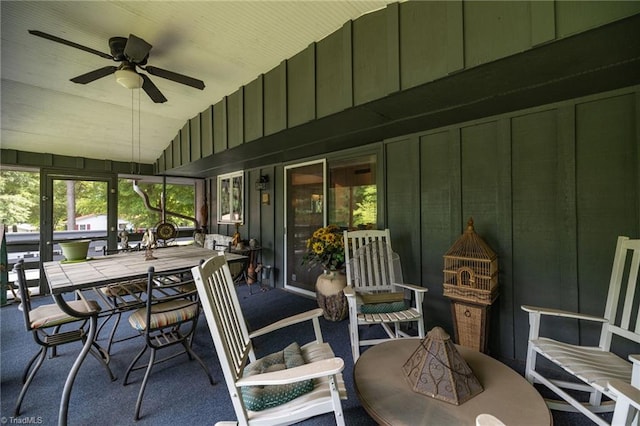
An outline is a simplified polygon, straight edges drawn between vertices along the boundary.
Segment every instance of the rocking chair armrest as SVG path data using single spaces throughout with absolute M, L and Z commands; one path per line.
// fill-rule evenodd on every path
M 399 287 L 407 289 L 416 292 L 420 293 L 424 293 L 428 292 L 428 289 L 424 287 L 412 284 L 404 283 L 393 283 L 393 285 Z
M 357 296 L 356 295 L 356 292 L 354 288 L 351 286 L 346 286 L 343 290 L 344 295 L 348 298 Z
M 253 375 L 236 381 L 236 386 L 276 385 L 279 385 L 291 383 L 338 374 L 344 369 L 344 362 L 341 358 L 336 357 L 318 361 L 292 368 L 271 372 Z
M 249 334 L 249 336 L 251 339 L 291 325 L 297 324 L 305 321 L 312 320 L 319 317 L 323 315 L 323 311 L 320 307 L 312 310 L 291 316 L 275 322 L 260 329 L 254 331 Z
M 608 321 L 606 318 L 600 317 L 568 311 L 557 309 L 537 307 L 536 306 L 522 305 L 521 309 L 531 314 L 545 315 L 562 317 L 599 322 L 603 323 L 607 323 Z
M 612 379 L 608 381 L 608 388 L 618 397 L 617 401 L 620 402 L 622 398 L 626 399 L 628 403 L 635 407 L 636 409 L 640 409 L 640 389 L 637 388 L 628 383 L 624 382 L 619 379 Z

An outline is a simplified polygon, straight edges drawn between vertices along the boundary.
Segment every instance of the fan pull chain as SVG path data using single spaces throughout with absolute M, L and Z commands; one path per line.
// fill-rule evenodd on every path
M 138 95 L 138 174 L 142 173 L 141 172 L 141 164 L 140 166 L 141 160 L 141 99 L 140 90 L 139 88 L 137 89 Z
M 134 144 L 134 98 L 133 90 L 131 90 L 131 113 L 132 111 L 131 118 L 131 164 L 130 171 L 132 174 L 135 173 L 135 169 Z

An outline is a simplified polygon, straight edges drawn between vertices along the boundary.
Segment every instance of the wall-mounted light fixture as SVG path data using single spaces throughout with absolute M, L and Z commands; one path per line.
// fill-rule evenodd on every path
M 256 180 L 255 186 L 256 190 L 260 191 L 265 190 L 268 188 L 269 176 L 267 175 L 261 175 L 257 181 Z

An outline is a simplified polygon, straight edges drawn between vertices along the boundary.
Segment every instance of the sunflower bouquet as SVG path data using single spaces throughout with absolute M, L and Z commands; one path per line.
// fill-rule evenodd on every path
M 335 225 L 327 225 L 329 226 L 317 229 L 306 242 L 307 251 L 303 257 L 302 265 L 306 264 L 311 268 L 317 265 L 321 265 L 325 270 L 334 271 L 342 269 L 344 265 L 344 246 L 342 233 L 339 227 Z

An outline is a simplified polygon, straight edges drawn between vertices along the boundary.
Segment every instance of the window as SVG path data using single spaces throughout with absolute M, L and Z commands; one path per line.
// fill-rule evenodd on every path
M 243 171 L 240 171 L 218 176 L 217 181 L 217 191 L 218 195 L 217 208 L 217 213 L 218 223 L 243 223 L 244 219 L 244 192 Z
M 370 229 L 376 227 L 377 219 L 376 159 L 374 154 L 361 157 L 342 160 L 329 161 L 328 223 L 351 229 Z
M 165 215 L 164 221 L 169 222 L 181 229 L 195 229 L 196 204 L 195 183 L 194 179 L 167 177 L 164 184 L 161 178 L 149 176 L 121 176 L 119 180 L 118 199 L 118 229 L 133 232 L 142 232 L 146 229 L 157 227 L 162 221 L 163 192 L 167 195 L 164 201 Z

